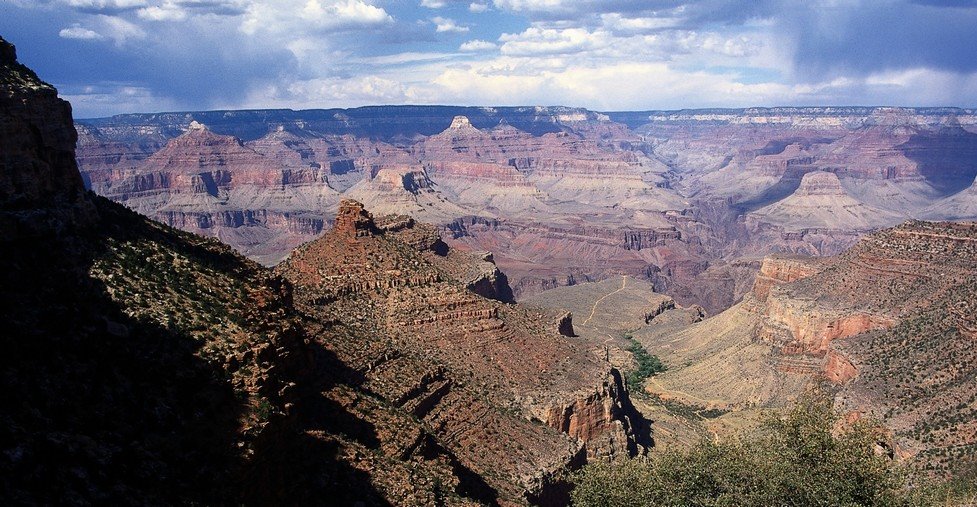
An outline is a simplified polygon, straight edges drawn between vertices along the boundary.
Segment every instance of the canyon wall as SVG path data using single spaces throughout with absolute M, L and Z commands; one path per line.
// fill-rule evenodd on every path
M 465 108 L 413 106 L 301 111 L 278 110 L 129 115 L 80 122 L 78 154 L 85 183 L 99 193 L 171 225 L 221 239 L 262 263 L 273 264 L 329 227 L 341 197 L 355 198 L 382 214 L 406 214 L 443 227 L 453 248 L 492 252 L 519 299 L 552 287 L 624 274 L 646 278 L 682 304 L 699 304 L 715 314 L 741 299 L 760 258 L 769 253 L 839 254 L 867 233 L 915 217 L 964 219 L 976 217 L 964 199 L 977 174 L 974 110 L 944 108 L 790 108 L 617 113 L 604 114 L 571 108 Z

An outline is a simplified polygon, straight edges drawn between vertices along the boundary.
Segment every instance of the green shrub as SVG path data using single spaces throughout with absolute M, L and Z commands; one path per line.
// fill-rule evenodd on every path
M 632 354 L 637 364 L 637 369 L 626 372 L 625 377 L 629 387 L 634 392 L 643 392 L 643 384 L 646 378 L 667 370 L 666 367 L 657 356 L 649 354 L 645 348 L 628 333 L 624 337 L 628 340 L 629 344 L 626 350 Z
M 839 418 L 832 409 L 830 400 L 822 394 L 812 393 L 804 396 L 793 406 L 778 416 L 767 420 L 758 430 L 719 442 L 703 441 L 690 448 L 653 452 L 650 457 L 589 465 L 574 477 L 573 504 L 580 506 L 805 506 L 809 505 L 840 506 L 927 505 L 927 501 L 919 493 L 908 489 L 905 476 L 888 458 L 875 452 L 876 431 L 866 423 L 856 423 L 840 431 L 833 431 Z

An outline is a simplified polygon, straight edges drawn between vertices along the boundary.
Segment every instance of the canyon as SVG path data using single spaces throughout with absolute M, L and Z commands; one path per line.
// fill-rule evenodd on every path
M 618 460 L 730 434 L 789 404 L 813 384 L 823 385 L 845 418 L 878 424 L 878 450 L 923 475 L 944 476 L 977 457 L 976 319 L 977 249 L 977 111 L 957 108 L 769 108 L 605 113 L 566 107 L 379 106 L 340 110 L 265 110 L 134 114 L 73 122 L 69 104 L 17 60 L 14 48 L 0 38 L 0 315 L 7 324 L 1 380 L 12 401 L 0 422 L 0 492 L 14 503 L 314 503 L 329 500 L 368 505 L 563 505 L 568 501 L 570 473 L 589 463 Z M 657 355 L 667 369 L 635 382 L 636 346 Z
M 977 110 L 945 108 L 790 108 L 602 113 L 566 107 L 497 107 L 378 106 L 346 110 L 278 110 L 132 114 L 77 122 L 79 168 L 89 189 L 174 227 L 218 238 L 259 262 L 271 266 L 328 229 L 342 198 L 354 198 L 380 214 L 405 214 L 440 227 L 449 245 L 474 252 L 491 252 L 518 299 L 555 287 L 625 275 L 647 280 L 681 304 L 698 304 L 713 315 L 735 304 L 747 291 L 762 258 L 769 253 L 794 253 L 819 256 L 839 254 L 868 233 L 912 218 L 965 220 L 976 218 L 968 200 L 977 172 Z

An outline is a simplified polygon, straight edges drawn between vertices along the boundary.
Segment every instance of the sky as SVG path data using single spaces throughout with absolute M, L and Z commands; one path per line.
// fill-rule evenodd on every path
M 73 104 L 75 118 L 91 118 L 121 113 L 254 108 L 333 108 L 380 104 L 523 105 L 567 105 L 603 111 L 727 107 L 811 105 L 977 106 L 977 0 L 156 0 L 0 0 L 0 36 L 17 45 L 19 57 Z

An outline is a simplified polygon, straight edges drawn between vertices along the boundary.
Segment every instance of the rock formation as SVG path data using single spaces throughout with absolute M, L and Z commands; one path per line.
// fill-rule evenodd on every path
M 490 415 L 483 424 L 455 426 L 454 418 L 435 419 L 448 435 L 463 429 L 474 440 L 496 430 L 484 424 L 509 425 L 511 416 L 502 408 L 512 408 L 551 427 L 565 431 L 563 414 L 583 412 L 581 424 L 593 429 L 569 432 L 583 447 L 536 432 L 537 446 L 524 450 L 510 448 L 506 453 L 537 452 L 554 468 L 573 462 L 577 447 L 591 455 L 636 453 L 647 441 L 647 429 L 641 426 L 616 373 L 560 334 L 531 311 L 497 301 L 506 297 L 485 298 L 472 291 L 480 287 L 460 264 L 469 263 L 475 256 L 445 248 L 434 229 L 405 217 L 396 228 L 384 225 L 395 221 L 366 216 L 358 202 L 343 201 L 332 232 L 300 248 L 276 269 L 295 284 L 300 305 L 323 322 L 337 322 L 386 337 L 370 346 L 375 351 L 364 354 L 361 343 L 336 353 L 355 357 L 370 384 L 389 385 L 389 375 L 404 375 L 404 369 L 431 368 L 423 365 L 433 360 L 444 369 L 437 375 L 449 383 L 418 417 L 448 417 L 476 399 Z M 460 447 L 456 450 L 477 470 L 488 465 L 489 456 Z M 506 468 L 513 478 L 524 477 L 517 464 L 496 463 L 492 466 Z M 501 280 L 488 295 L 506 294 L 507 288 Z M 509 433 L 513 441 L 505 445 L 522 445 L 516 433 Z M 403 396 L 393 391 L 382 395 L 396 401 Z M 399 358 L 390 365 L 378 357 Z M 604 408 L 596 411 L 586 408 L 594 403 Z M 489 255 L 477 259 L 490 264 Z M 562 374 L 574 371 L 573 380 Z M 515 407 L 510 400 L 521 400 Z
M 782 255 L 765 259 L 752 292 L 730 310 L 682 329 L 659 332 L 653 325 L 634 334 L 650 350 L 656 350 L 671 369 L 656 379 L 655 392 L 693 406 L 701 406 L 703 399 L 730 412 L 730 419 L 757 406 L 777 406 L 794 396 L 810 381 L 823 378 L 834 384 L 836 405 L 847 413 L 856 413 L 880 420 L 888 430 L 896 455 L 924 473 L 945 473 L 956 461 L 973 457 L 973 420 L 966 405 L 977 393 L 972 382 L 964 380 L 977 373 L 977 361 L 969 342 L 974 335 L 970 309 L 977 273 L 977 228 L 972 224 L 910 222 L 869 235 L 843 254 L 821 260 Z M 946 411 L 947 400 L 957 408 Z
M 71 109 L 68 103 L 58 98 L 56 89 L 38 79 L 34 72 L 17 62 L 15 48 L 0 38 L 0 141 L 0 234 L 7 241 L 31 235 L 45 235 L 57 232 L 58 227 L 76 225 L 87 220 L 90 206 L 84 198 L 84 191 L 73 153 L 77 135 L 73 130 L 63 128 L 71 123 Z
M 815 171 L 804 174 L 797 189 L 789 196 L 775 203 L 752 212 L 746 215 L 746 224 L 751 232 L 751 239 L 768 248 L 772 245 L 785 251 L 805 253 L 811 255 L 837 254 L 853 244 L 861 234 L 900 222 L 904 215 L 869 206 L 849 196 L 835 173 Z M 818 243 L 825 242 L 815 249 L 804 246 Z M 827 239 L 812 239 L 818 237 Z
M 646 279 L 681 304 L 699 304 L 714 314 L 734 304 L 747 292 L 760 258 L 775 251 L 827 256 L 844 251 L 866 233 L 913 216 L 962 219 L 972 217 L 962 192 L 976 176 L 977 135 L 965 129 L 977 123 L 974 110 L 939 108 L 790 108 L 599 114 L 572 108 L 377 107 L 353 110 L 283 111 L 132 115 L 85 121 L 80 127 L 79 158 L 85 181 L 95 190 L 174 226 L 217 237 L 267 265 L 328 228 L 340 198 L 355 198 L 379 214 L 404 214 L 445 227 L 451 247 L 492 252 L 518 298 L 575 281 L 598 280 L 625 274 Z M 174 190 L 145 192 L 133 189 L 158 187 L 163 183 L 153 158 L 195 121 L 232 143 L 221 149 L 184 146 L 188 185 L 206 191 L 209 172 L 197 169 L 195 160 L 225 150 L 229 154 L 242 147 L 254 153 L 228 159 L 219 176 L 231 181 L 212 185 L 218 195 Z M 260 182 L 246 175 L 256 163 Z

